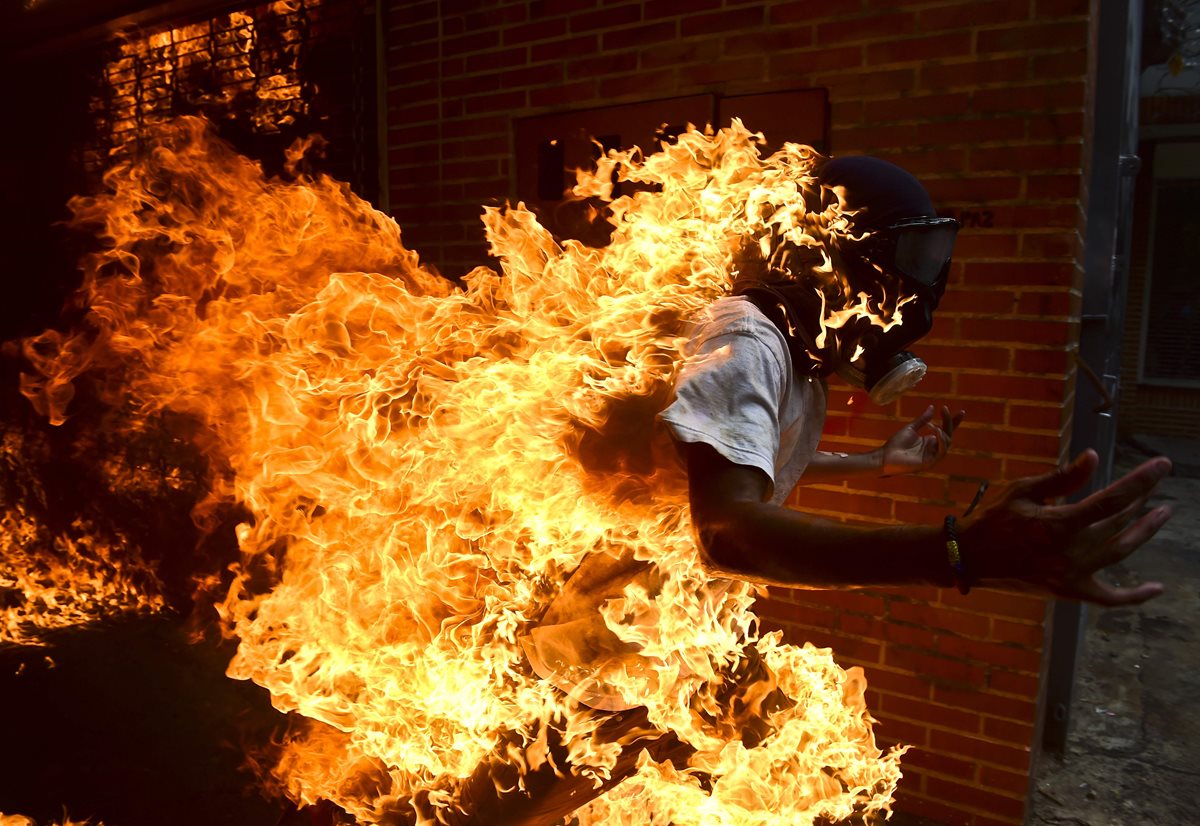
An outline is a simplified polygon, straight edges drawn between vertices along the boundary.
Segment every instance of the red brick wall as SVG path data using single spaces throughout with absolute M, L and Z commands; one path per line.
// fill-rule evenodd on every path
M 396 1 L 387 20 L 390 202 L 410 245 L 451 275 L 484 261 L 479 204 L 513 195 L 513 117 L 705 92 L 727 95 L 811 87 L 829 90 L 832 154 L 875 153 L 892 159 L 922 177 L 940 208 L 964 220 L 949 289 L 931 336 L 916 348 L 932 367 L 920 389 L 890 410 L 872 409 L 842 386 L 833 388 L 825 446 L 853 450 L 874 446 L 930 402 L 952 399 L 969 413 L 952 455 L 934 475 L 884 481 L 869 491 L 848 485 L 803 488 L 795 502 L 815 514 L 877 522 L 935 522 L 966 507 L 983 477 L 997 483 L 1047 468 L 1061 458 L 1067 442 L 1074 377 L 1068 350 L 1076 339 L 1079 305 L 1076 259 L 1087 70 L 1088 0 L 773 1 L 765 0 L 530 0 L 502 3 L 474 0 Z M 1018 824 L 1023 820 L 1041 681 L 1046 604 L 1040 599 L 986 591 L 969 594 L 927 589 L 848 592 L 776 591 L 760 605 L 766 624 L 785 628 L 790 638 L 831 645 L 844 664 L 865 666 L 881 737 L 911 743 L 899 807 L 950 824 Z

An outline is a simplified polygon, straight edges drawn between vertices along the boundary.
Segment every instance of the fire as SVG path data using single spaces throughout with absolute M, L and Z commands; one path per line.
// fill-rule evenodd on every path
M 23 392 L 53 423 L 65 420 L 74 382 L 86 372 L 104 372 L 103 393 L 148 419 L 164 411 L 198 420 L 212 473 L 202 513 L 235 502 L 253 514 L 237 533 L 241 557 L 218 612 L 239 646 L 227 674 L 266 687 L 276 708 L 305 720 L 279 759 L 277 778 L 296 802 L 330 799 L 365 824 L 388 820 L 421 791 L 440 806 L 487 756 L 523 766 L 537 757 L 497 750 L 503 736 L 531 739 L 547 721 L 562 728 L 574 770 L 601 781 L 611 771 L 620 747 L 593 737 L 597 721 L 529 671 L 520 644 L 564 582 L 589 553 L 649 561 L 654 585 L 633 585 L 601 610 L 608 628 L 641 652 L 607 674 L 626 700 L 646 706 L 650 723 L 696 748 L 688 768 L 643 758 L 636 776 L 578 814 L 581 823 L 678 823 L 805 823 L 887 810 L 899 777 L 899 751 L 876 748 L 860 669 L 841 670 L 827 650 L 783 644 L 778 634 L 758 635 L 752 585 L 713 580 L 702 566 L 691 535 L 683 474 L 669 462 L 640 461 L 615 434 L 627 403 L 654 398 L 670 386 L 681 358 L 681 322 L 727 290 L 736 250 L 773 232 L 809 248 L 846 227 L 838 207 L 806 213 L 803 195 L 813 189 L 811 149 L 791 144 L 766 160 L 741 122 L 711 134 L 691 130 L 657 154 L 610 151 L 593 175 L 581 174 L 575 194 L 611 196 L 611 172 L 655 186 L 611 201 L 612 243 L 601 250 L 556 240 L 522 206 L 485 209 L 483 224 L 501 273 L 480 266 L 458 288 L 421 265 L 394 223 L 329 178 L 276 180 L 214 138 L 201 120 L 185 119 L 159 130 L 152 151 L 109 170 L 104 194 L 72 201 L 76 224 L 99 228 L 107 247 L 85 261 L 84 328 L 30 339 L 24 351 L 38 372 L 25 377 Z M 749 652 L 770 666 L 788 703 L 766 715 L 772 732 L 753 748 L 743 744 L 733 707 L 762 705 L 722 679 Z M 653 432 L 652 411 L 634 432 Z
M 31 818 L 21 815 L 11 815 L 0 812 L 0 826 L 38 826 L 37 822 Z M 90 819 L 76 820 L 68 817 L 64 814 L 62 819 L 46 824 L 46 826 L 103 826 L 103 823 L 98 822 L 94 822 Z
M 66 525 L 50 516 L 52 492 L 48 490 L 42 477 L 45 467 L 36 460 L 51 451 L 37 433 L 20 432 L 13 422 L 0 423 L 0 645 L 45 646 L 48 633 L 59 629 L 74 628 L 123 615 L 160 612 L 165 606 L 161 585 L 149 564 L 142 557 L 138 544 L 112 523 L 98 524 L 95 513 L 75 515 Z M 116 456 L 99 470 L 106 481 L 135 492 L 150 474 L 119 460 L 129 457 Z M 161 486 L 162 477 L 156 477 L 153 484 Z

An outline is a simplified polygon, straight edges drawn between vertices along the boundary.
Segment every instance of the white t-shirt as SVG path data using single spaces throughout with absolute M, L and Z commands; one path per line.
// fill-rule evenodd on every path
M 783 504 L 815 453 L 824 424 L 826 397 L 825 383 L 815 378 L 802 378 L 795 376 L 787 343 L 777 327 L 747 298 L 731 297 L 717 300 L 695 320 L 685 353 L 686 360 L 676 383 L 674 399 L 660 415 L 678 441 L 707 443 L 732 463 L 759 468 L 772 482 L 771 502 Z
M 745 297 L 720 298 L 691 322 L 681 370 L 669 405 L 657 416 L 677 442 L 708 444 L 731 462 L 761 469 L 771 481 L 770 501 L 782 505 L 817 449 L 825 417 L 826 391 L 822 380 L 795 377 L 785 339 L 772 322 Z M 655 571 L 649 563 L 594 554 L 586 558 L 548 609 L 541 624 L 520 641 L 536 674 L 592 708 L 616 711 L 636 707 L 604 684 L 604 670 L 637 667 L 638 648 L 622 642 L 605 624 L 598 609 L 609 599 L 619 597 L 630 582 L 652 589 Z

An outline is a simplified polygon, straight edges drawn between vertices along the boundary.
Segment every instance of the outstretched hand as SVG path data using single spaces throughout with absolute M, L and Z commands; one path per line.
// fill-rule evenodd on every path
M 950 449 L 953 434 L 964 418 L 966 412 L 961 410 L 952 416 L 949 407 L 942 406 L 942 422 L 940 427 L 933 423 L 935 408 L 931 404 L 921 416 L 903 427 L 881 447 L 882 475 L 887 476 L 924 471 L 938 463 Z
M 1159 481 L 1171 472 L 1171 460 L 1161 457 L 1149 460 L 1116 481 L 1073 504 L 1053 504 L 1053 500 L 1083 488 L 1099 464 L 1096 452 L 1088 450 L 1064 467 L 1041 476 L 1021 479 L 1011 485 L 998 502 L 961 524 L 960 536 L 971 579 L 1014 579 L 1061 598 L 1080 600 L 1110 606 L 1138 604 L 1161 594 L 1164 585 L 1153 581 L 1129 588 L 1113 586 L 1096 576 L 1101 569 L 1124 559 L 1154 535 L 1171 516 L 1170 507 L 1162 506 L 1138 516 Z

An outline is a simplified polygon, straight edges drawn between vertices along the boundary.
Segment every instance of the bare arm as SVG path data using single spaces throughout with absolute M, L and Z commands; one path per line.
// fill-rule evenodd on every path
M 948 407 L 942 405 L 940 426 L 933 423 L 935 409 L 931 404 L 923 414 L 903 427 L 885 443 L 876 449 L 862 453 L 845 453 L 817 452 L 809 463 L 798 484 L 802 485 L 827 482 L 836 482 L 856 478 L 873 478 L 925 471 L 937 465 L 950 449 L 953 435 L 965 416 L 962 410 L 952 415 Z
M 939 537 L 940 528 L 920 526 L 855 527 L 813 517 L 763 501 L 770 481 L 760 470 L 731 463 L 706 444 L 688 444 L 686 449 L 692 519 L 706 559 L 715 572 L 736 578 L 794 587 L 833 588 L 888 584 L 952 585 L 952 578 Z
M 909 584 L 951 585 L 952 580 L 940 526 L 855 527 L 823 520 L 763 502 L 769 481 L 761 471 L 729 462 L 706 444 L 688 444 L 686 449 L 692 517 L 706 562 L 718 574 L 791 587 L 825 588 Z M 973 584 L 1002 586 L 1017 583 L 1048 595 L 1112 605 L 1140 603 L 1162 592 L 1162 584 L 1148 583 L 1132 588 L 1116 588 L 1097 578 L 1097 571 L 1124 558 L 1149 539 L 1171 514 L 1163 507 L 1134 519 L 1159 480 L 1171 470 L 1168 459 L 1154 459 L 1077 504 L 1057 505 L 1046 503 L 1080 488 L 1096 469 L 1097 455 L 1089 450 L 1063 469 L 1014 483 L 996 502 L 962 525 L 959 539 Z

